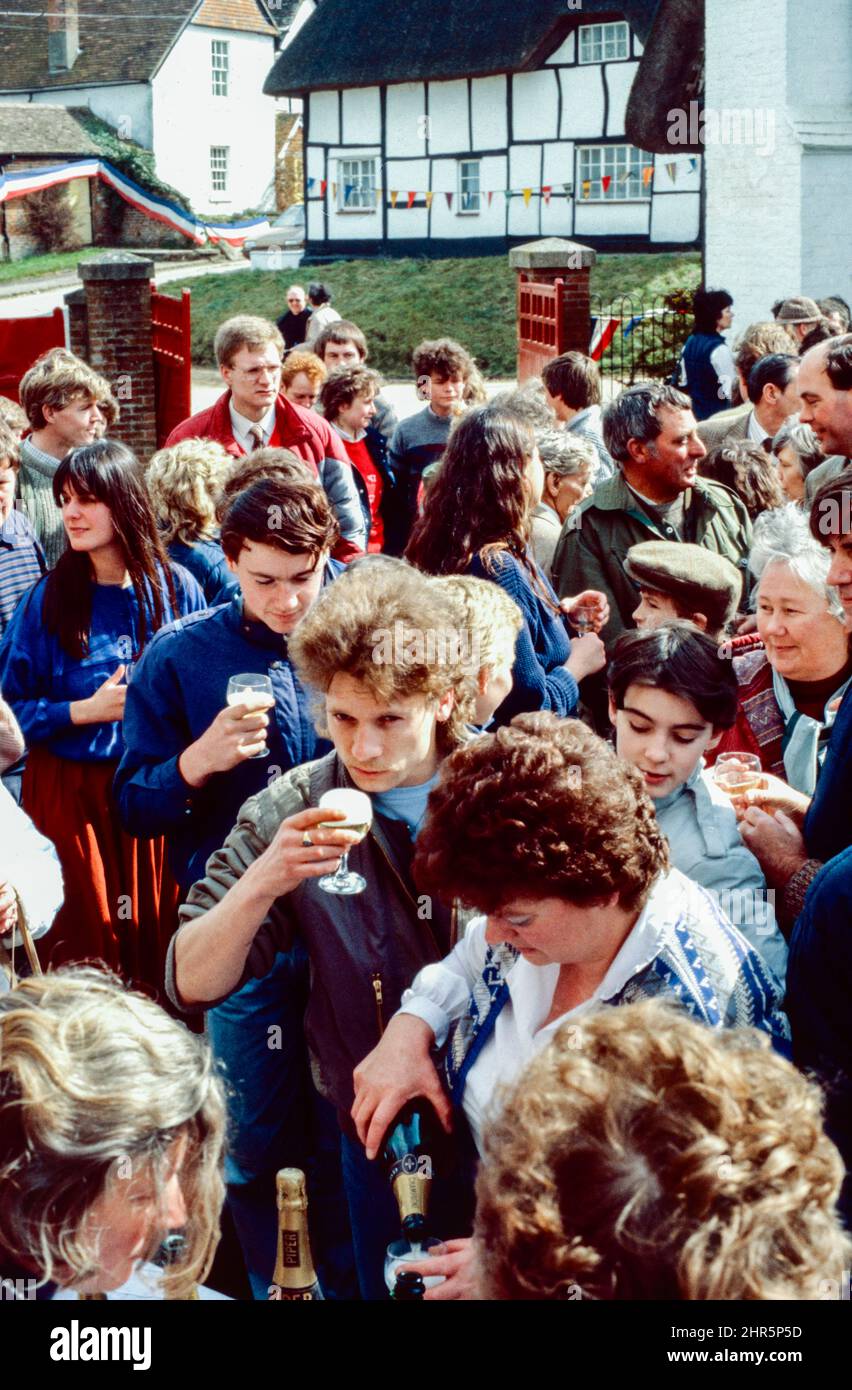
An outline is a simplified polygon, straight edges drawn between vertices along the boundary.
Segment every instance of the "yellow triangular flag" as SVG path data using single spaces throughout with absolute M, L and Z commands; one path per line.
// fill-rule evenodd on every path
M 331 185 L 332 199 L 336 199 L 337 191 L 337 183 L 332 181 Z
M 674 183 L 676 181 L 677 171 L 677 163 L 673 161 L 666 164 L 666 168 L 670 181 Z
M 392 208 L 395 208 L 398 196 L 398 190 L 390 190 L 390 199 Z
M 525 206 L 528 206 L 532 195 L 532 188 L 528 187 L 522 189 Z
M 427 210 L 431 208 L 432 203 L 434 194 L 433 195 L 433 191 L 426 191 L 425 195 L 425 199 L 426 205 Z
M 584 180 L 582 184 L 582 195 L 585 200 L 590 196 L 590 189 L 591 185 L 589 180 Z

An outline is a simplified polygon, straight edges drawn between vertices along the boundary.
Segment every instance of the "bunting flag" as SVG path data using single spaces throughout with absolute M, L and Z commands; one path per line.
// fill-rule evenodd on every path
M 337 194 L 337 183 L 334 181 L 332 181 L 331 186 L 331 190 L 332 200 L 336 200 Z
M 353 191 L 354 186 L 351 184 L 345 184 L 344 187 L 344 205 L 348 204 L 350 196 Z
M 407 198 L 407 208 L 411 209 L 417 196 L 416 191 L 408 191 Z
M 582 184 L 582 195 L 584 199 L 588 199 L 590 195 L 591 185 L 590 180 L 584 180 Z
M 593 360 L 599 361 L 611 342 L 622 319 L 615 317 L 606 318 L 599 317 L 592 320 L 593 329 L 590 343 L 589 354 Z
M 395 209 L 398 197 L 398 190 L 390 190 L 390 197 L 391 207 Z
M 642 314 L 633 316 L 625 326 L 623 330 L 623 336 L 628 337 L 639 323 L 642 322 L 645 316 Z
M 693 156 L 689 160 L 689 168 L 691 173 L 695 172 L 697 168 L 697 158 Z
M 328 185 L 327 180 L 323 179 L 320 183 L 320 193 L 323 198 L 326 193 Z
M 610 175 L 601 177 L 601 182 L 603 190 L 606 191 L 609 189 L 612 179 Z
M 309 193 L 313 190 L 316 180 L 314 177 L 309 177 L 307 180 L 307 189 Z
M 621 173 L 618 179 L 619 184 L 624 184 L 631 176 L 634 170 L 628 165 Z
M 489 207 L 491 206 L 493 195 L 493 191 L 487 191 L 487 202 Z
M 532 194 L 532 187 L 525 187 L 522 191 L 525 206 L 528 206 L 530 202 Z
M 446 192 L 445 195 L 448 210 L 451 209 L 453 196 L 452 192 Z
M 434 195 L 433 191 L 427 191 L 425 195 L 426 207 L 430 211 Z
M 677 163 L 673 161 L 666 164 L 666 170 L 669 178 L 672 183 L 676 182 L 677 170 Z
M 653 177 L 654 169 L 653 165 L 648 165 L 643 168 L 643 185 L 647 186 Z

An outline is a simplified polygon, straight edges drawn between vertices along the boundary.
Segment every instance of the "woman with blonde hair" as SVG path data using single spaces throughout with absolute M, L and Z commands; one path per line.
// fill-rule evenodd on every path
M 216 1248 L 223 1188 L 220 1170 L 224 1138 L 223 1096 L 208 1046 L 149 999 L 123 989 L 114 976 L 76 967 L 30 979 L 0 998 L 0 1270 L 6 1296 L 23 1281 L 36 1279 L 40 1298 L 51 1298 L 58 1285 L 83 1294 L 119 1288 L 128 1281 L 138 1260 L 151 1259 L 170 1230 L 181 1229 L 182 1251 L 162 1276 L 166 1298 L 188 1298 L 209 1271 Z
M 221 444 L 209 438 L 184 440 L 152 455 L 145 472 L 145 481 L 162 539 L 171 560 L 187 569 L 197 579 L 210 608 L 229 601 L 239 586 L 230 571 L 220 544 L 216 508 L 220 495 L 235 463 Z
M 769 1038 L 750 1029 L 710 1032 L 671 1004 L 648 1000 L 595 1014 L 563 1027 L 505 1095 L 503 1108 L 486 1133 L 477 1189 L 476 1249 L 483 1297 L 500 1299 L 689 1300 L 819 1300 L 839 1283 L 852 1251 L 835 1208 L 844 1170 L 840 1156 L 823 1131 L 820 1090 L 770 1048 Z

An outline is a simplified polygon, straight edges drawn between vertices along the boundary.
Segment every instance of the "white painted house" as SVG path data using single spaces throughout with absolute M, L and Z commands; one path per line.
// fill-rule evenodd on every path
M 131 0 L 48 0 L 47 10 L 26 0 L 4 0 L 0 44 L 0 102 L 30 102 L 89 108 L 120 133 L 154 152 L 157 176 L 187 197 L 197 212 L 226 213 L 273 206 L 276 101 L 263 93 L 263 83 L 281 42 L 275 21 L 283 8 L 262 0 Z
M 700 238 L 701 156 L 659 158 L 631 145 L 625 133 L 625 107 L 657 0 L 582 0 L 482 0 L 474 7 L 466 0 L 409 0 L 403 8 L 390 0 L 321 0 L 280 54 L 265 86 L 270 95 L 304 98 L 307 254 L 453 255 L 489 253 L 540 236 L 568 236 L 605 250 L 678 249 L 695 246 Z

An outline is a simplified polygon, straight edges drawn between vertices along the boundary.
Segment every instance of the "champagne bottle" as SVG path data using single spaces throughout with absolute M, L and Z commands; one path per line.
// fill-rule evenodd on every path
M 383 1158 L 398 1206 L 402 1230 L 412 1245 L 418 1245 L 426 1234 L 429 1198 L 433 1173 L 433 1161 L 438 1135 L 438 1121 L 430 1104 L 421 1097 L 407 1104 L 398 1114 L 389 1128 L 383 1144 Z
M 273 1280 L 268 1292 L 268 1301 L 314 1301 L 324 1299 L 314 1268 L 310 1245 L 307 1216 L 307 1200 L 304 1174 L 300 1169 L 286 1168 L 279 1171 L 276 1176 L 279 1223 L 277 1255 Z
M 390 1296 L 393 1301 L 410 1301 L 423 1300 L 425 1293 L 425 1286 L 422 1274 L 410 1270 L 400 1269 L 397 1274 L 395 1286 Z

